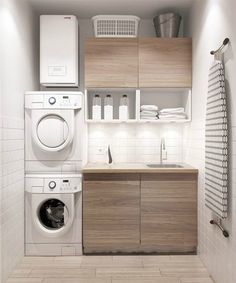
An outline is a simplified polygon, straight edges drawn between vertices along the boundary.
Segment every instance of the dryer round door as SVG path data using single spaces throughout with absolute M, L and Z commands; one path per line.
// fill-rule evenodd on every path
M 38 121 L 36 125 L 34 125 L 35 129 L 34 137 L 36 142 L 41 149 L 48 151 L 59 151 L 65 148 L 69 144 L 70 144 L 73 138 L 73 118 L 71 119 L 67 119 L 63 115 L 59 115 L 56 113 L 49 113 L 41 117 Z
M 72 207 L 69 208 L 66 203 L 61 199 L 56 198 L 52 197 L 52 198 L 45 199 L 39 203 L 37 208 L 33 211 L 34 215 L 35 223 L 37 227 L 40 231 L 42 233 L 46 236 L 59 236 L 64 234 L 70 229 L 73 222 L 74 214 L 74 208 Z

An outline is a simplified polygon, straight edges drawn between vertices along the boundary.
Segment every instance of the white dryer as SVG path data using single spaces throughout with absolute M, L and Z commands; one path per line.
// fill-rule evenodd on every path
M 26 211 L 25 215 L 26 219 L 26 228 L 25 251 L 26 255 L 42 255 L 46 256 L 73 255 L 82 255 L 82 196 L 81 175 L 72 174 L 68 175 L 51 175 L 31 174 L 26 176 L 25 182 L 26 188 L 26 201 L 25 205 Z
M 25 140 L 26 162 L 26 172 L 77 172 L 81 168 L 82 156 L 82 143 L 84 135 L 84 131 L 83 98 L 83 94 L 79 92 L 36 91 L 38 92 L 26 92 L 25 97 Z

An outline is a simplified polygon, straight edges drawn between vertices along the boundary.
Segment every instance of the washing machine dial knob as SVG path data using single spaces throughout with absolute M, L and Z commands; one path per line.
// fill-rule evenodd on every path
M 48 100 L 50 105 L 54 105 L 56 102 L 56 98 L 54 97 L 50 97 L 49 100 Z
M 56 185 L 56 182 L 54 181 L 50 181 L 48 185 L 51 190 L 55 189 Z

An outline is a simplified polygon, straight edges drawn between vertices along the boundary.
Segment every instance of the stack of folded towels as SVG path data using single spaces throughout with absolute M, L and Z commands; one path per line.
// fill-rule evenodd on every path
M 141 114 L 140 115 L 141 119 L 148 120 L 157 120 L 158 118 L 158 107 L 155 105 L 142 105 L 140 109 Z
M 159 111 L 159 119 L 164 120 L 178 120 L 187 119 L 187 116 L 185 112 L 184 108 L 180 107 L 178 108 L 169 108 L 163 109 Z

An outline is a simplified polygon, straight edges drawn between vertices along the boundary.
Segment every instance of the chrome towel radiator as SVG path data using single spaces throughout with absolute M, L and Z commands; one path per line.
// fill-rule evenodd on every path
M 206 119 L 205 142 L 205 205 L 209 208 L 219 217 L 223 219 L 227 217 L 227 185 L 228 178 L 227 174 L 228 162 L 228 139 L 227 118 L 226 95 L 225 91 L 224 70 L 222 62 L 215 60 L 212 65 L 209 72 Z

